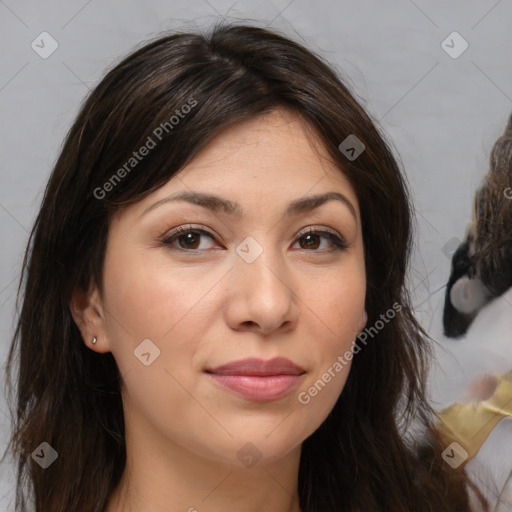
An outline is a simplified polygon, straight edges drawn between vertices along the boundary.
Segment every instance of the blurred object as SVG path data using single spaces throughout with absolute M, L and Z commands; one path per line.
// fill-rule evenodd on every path
M 437 414 L 441 422 L 439 430 L 447 446 L 456 441 L 467 453 L 467 459 L 465 463 L 475 456 L 480 448 L 496 425 L 505 417 L 512 417 L 512 370 L 504 375 L 496 378 L 495 389 L 490 397 L 475 404 L 462 404 L 456 403 Z M 486 376 L 486 386 L 491 383 Z
M 502 491 L 497 504 L 493 512 L 508 512 L 512 511 L 512 471 L 508 478 Z
M 482 401 L 487 399 L 493 395 L 498 385 L 499 381 L 495 376 L 491 375 L 485 375 L 478 379 L 471 384 L 468 393 L 469 400 Z
M 473 209 L 473 222 L 468 224 L 464 240 L 457 249 L 452 258 L 451 272 L 446 288 L 443 321 L 444 334 L 448 337 L 458 338 L 464 335 L 482 307 L 512 287 L 512 114 L 504 133 L 495 143 L 491 152 L 490 169 L 475 195 Z
M 466 275 L 456 281 L 451 289 L 450 298 L 452 305 L 459 311 L 467 314 L 471 314 L 479 310 L 488 300 L 490 293 L 479 279 L 471 279 Z
M 502 295 L 493 300 L 480 311 L 471 324 L 463 340 L 457 343 L 443 335 L 442 316 L 442 296 L 438 296 L 440 306 L 436 311 L 436 315 L 431 334 L 436 341 L 434 345 L 435 355 L 429 376 L 429 392 L 431 403 L 436 411 L 443 411 L 456 403 L 476 407 L 478 401 L 485 400 L 494 393 L 498 380 L 495 376 L 503 376 L 512 370 L 512 287 Z M 488 508 L 481 507 L 481 498 L 474 490 L 469 493 L 473 512 L 494 512 L 497 502 L 512 469 L 512 417 L 507 416 L 497 423 L 485 440 L 475 456 L 467 460 L 464 469 L 480 492 L 488 502 Z M 450 446 L 443 442 L 443 450 Z

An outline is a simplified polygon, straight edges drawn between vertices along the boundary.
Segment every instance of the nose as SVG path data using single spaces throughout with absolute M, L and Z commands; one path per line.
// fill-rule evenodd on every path
M 278 330 L 287 331 L 294 328 L 297 322 L 298 314 L 298 297 L 291 273 L 286 267 L 285 262 L 269 250 L 264 250 L 251 264 L 240 257 L 235 258 L 234 268 L 230 273 L 228 305 L 225 311 L 227 322 L 232 329 L 240 331 L 252 331 L 266 336 Z

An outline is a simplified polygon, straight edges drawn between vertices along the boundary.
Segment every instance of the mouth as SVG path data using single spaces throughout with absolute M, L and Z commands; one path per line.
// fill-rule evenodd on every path
M 213 368 L 206 369 L 205 373 L 220 387 L 250 401 L 259 402 L 265 402 L 277 400 L 289 394 L 300 382 L 306 371 L 288 359 L 280 357 L 266 361 L 253 358 L 236 361 Z

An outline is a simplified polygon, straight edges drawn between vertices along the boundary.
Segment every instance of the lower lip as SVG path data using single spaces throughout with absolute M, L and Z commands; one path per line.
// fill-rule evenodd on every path
M 260 376 L 236 375 L 228 375 L 208 374 L 215 382 L 223 387 L 228 389 L 248 400 L 259 402 L 264 402 L 277 400 L 285 396 L 293 390 L 299 383 L 301 375 L 282 375 Z

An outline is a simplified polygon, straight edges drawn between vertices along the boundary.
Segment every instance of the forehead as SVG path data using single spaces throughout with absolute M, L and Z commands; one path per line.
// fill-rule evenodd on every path
M 324 161 L 329 159 L 326 151 L 319 139 L 309 125 L 297 114 L 287 109 L 280 108 L 269 113 L 221 130 L 199 153 L 189 167 L 188 171 L 195 168 L 207 168 L 227 161 L 236 163 L 244 161 L 244 167 L 259 167 L 264 169 L 277 163 L 283 162 L 296 163 L 296 172 L 302 169 L 320 172 Z M 253 157 L 252 161 L 246 157 Z
M 297 114 L 289 110 L 279 108 L 271 113 L 222 130 L 196 156 L 191 162 L 168 182 L 171 188 L 182 188 L 185 184 L 194 191 L 198 188 L 211 191 L 240 190 L 249 184 L 245 199 L 249 201 L 259 191 L 264 191 L 266 199 L 287 197 L 296 198 L 310 193 L 319 193 L 328 189 L 341 192 L 349 196 L 353 203 L 357 203 L 357 198 L 350 182 L 338 165 L 334 163 L 320 139 L 307 123 Z

